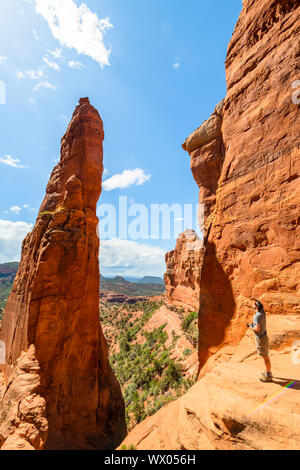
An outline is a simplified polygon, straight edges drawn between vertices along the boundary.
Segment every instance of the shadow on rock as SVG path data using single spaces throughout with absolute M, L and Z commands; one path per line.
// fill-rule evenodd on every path
M 216 253 L 215 244 L 207 241 L 201 276 L 201 292 L 199 316 L 199 371 L 213 353 L 222 343 L 224 339 L 226 328 L 229 324 L 233 316 L 235 309 L 235 303 L 231 284 L 227 274 L 226 274 L 217 258 Z

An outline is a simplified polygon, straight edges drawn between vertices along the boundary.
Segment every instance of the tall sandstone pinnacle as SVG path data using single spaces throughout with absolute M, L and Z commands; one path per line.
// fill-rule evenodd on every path
M 204 237 L 204 254 L 200 260 L 199 327 L 199 353 L 200 369 L 199 380 L 187 393 L 135 427 L 125 440 L 124 445 L 133 444 L 139 449 L 211 449 L 228 450 L 299 449 L 300 435 L 300 370 L 298 361 L 293 361 L 291 355 L 300 337 L 300 249 L 299 216 L 300 188 L 299 180 L 300 150 L 300 108 L 292 99 L 292 83 L 300 78 L 300 0 L 243 0 L 243 8 L 228 48 L 226 63 L 227 93 L 224 102 L 218 105 L 212 116 L 187 139 L 183 146 L 190 153 L 192 170 L 200 192 L 200 201 L 205 206 Z M 271 361 L 274 377 L 272 383 L 265 384 L 259 381 L 264 362 L 257 355 L 252 332 L 246 328 L 246 323 L 253 320 L 250 297 L 260 298 L 266 309 Z M 183 300 L 189 290 L 195 288 L 199 273 L 187 272 L 195 265 L 188 260 L 181 244 L 177 244 L 177 258 L 171 253 L 167 258 L 169 295 L 177 291 Z
M 89 102 L 88 98 L 82 98 L 75 110 L 71 121 L 61 143 L 61 159 L 52 172 L 35 226 L 23 242 L 21 263 L 6 308 L 2 326 L 1 338 L 6 344 L 7 365 L 5 372 L 10 378 L 16 360 L 30 348 L 31 364 L 38 363 L 39 384 L 33 391 L 45 400 L 48 434 L 46 449 L 114 449 L 126 434 L 124 404 L 119 385 L 109 365 L 107 345 L 99 321 L 99 241 L 97 234 L 96 204 L 100 195 L 103 166 L 103 124 L 98 112 Z M 7 390 L 0 406 L 0 447 L 1 443 L 1 426 L 5 429 L 5 413 L 1 413 L 1 407 L 5 406 Z M 6 439 L 2 432 L 2 443 Z

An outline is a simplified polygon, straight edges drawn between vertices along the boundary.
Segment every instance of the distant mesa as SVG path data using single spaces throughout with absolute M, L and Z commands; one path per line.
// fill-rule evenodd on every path
M 137 281 L 138 283 L 145 284 L 160 284 L 164 285 L 164 282 L 162 278 L 154 276 L 144 276 L 143 278 Z

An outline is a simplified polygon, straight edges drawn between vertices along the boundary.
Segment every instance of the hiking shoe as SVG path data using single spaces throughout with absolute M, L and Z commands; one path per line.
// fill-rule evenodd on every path
M 267 374 L 269 373 L 263 372 L 261 375 L 260 381 L 263 382 L 272 382 L 272 373 L 269 374 L 271 375 Z

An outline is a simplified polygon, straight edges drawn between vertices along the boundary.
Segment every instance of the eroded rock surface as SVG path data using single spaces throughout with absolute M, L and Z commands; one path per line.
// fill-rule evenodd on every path
M 257 356 L 253 334 L 249 330 L 238 346 L 225 346 L 208 361 L 206 374 L 182 397 L 164 407 L 154 415 L 148 418 L 133 429 L 122 444 L 129 448 L 132 444 L 138 450 L 299 450 L 300 432 L 300 366 L 292 361 L 290 343 L 300 336 L 300 316 L 288 315 L 286 317 L 274 315 L 270 321 L 269 331 L 274 378 L 273 383 L 263 383 L 258 380 L 262 370 L 262 360 Z
M 166 288 L 166 299 L 169 304 L 175 305 L 198 312 L 200 303 L 200 276 L 203 254 L 203 241 L 199 238 L 195 232 L 191 230 L 187 230 L 179 236 L 174 250 L 166 254 L 166 262 L 167 270 L 164 277 Z
M 0 446 L 1 450 L 39 450 L 43 448 L 46 442 L 48 429 L 48 422 L 46 418 L 46 403 L 44 398 L 40 396 L 40 368 L 35 356 L 35 349 L 32 344 L 27 353 L 23 352 L 17 361 L 7 384 L 2 383 L 3 390 L 2 396 L 0 396 Z
M 205 205 L 204 229 L 205 253 L 201 266 L 199 322 L 199 358 L 201 365 L 225 343 L 238 344 L 245 333 L 245 325 L 249 312 L 249 297 L 260 298 L 269 314 L 286 314 L 299 313 L 300 270 L 299 265 L 299 209 L 300 121 L 299 106 L 292 102 L 292 82 L 299 78 L 300 68 L 299 42 L 300 38 L 300 7 L 297 1 L 244 1 L 243 9 L 228 48 L 226 63 L 227 93 L 225 100 L 218 105 L 213 115 L 188 138 L 182 147 L 190 153 L 192 171 L 200 190 L 200 202 Z M 174 283 L 179 291 L 185 271 L 177 264 L 173 271 L 178 271 Z
M 97 110 L 90 105 L 89 100 L 85 97 L 76 108 L 67 131 L 62 140 L 60 161 L 51 174 L 46 193 L 34 229 L 28 234 L 23 243 L 21 263 L 7 305 L 2 325 L 1 339 L 6 342 L 7 358 L 6 374 L 10 375 L 14 364 L 23 351 L 27 351 L 30 345 L 34 345 L 36 357 L 40 368 L 40 395 L 46 400 L 46 410 L 49 427 L 47 449 L 113 449 L 126 434 L 123 400 L 119 385 L 109 365 L 107 347 L 99 321 L 99 240 L 96 233 L 97 223 L 96 206 L 101 190 L 103 150 L 102 143 L 104 137 L 102 121 Z

